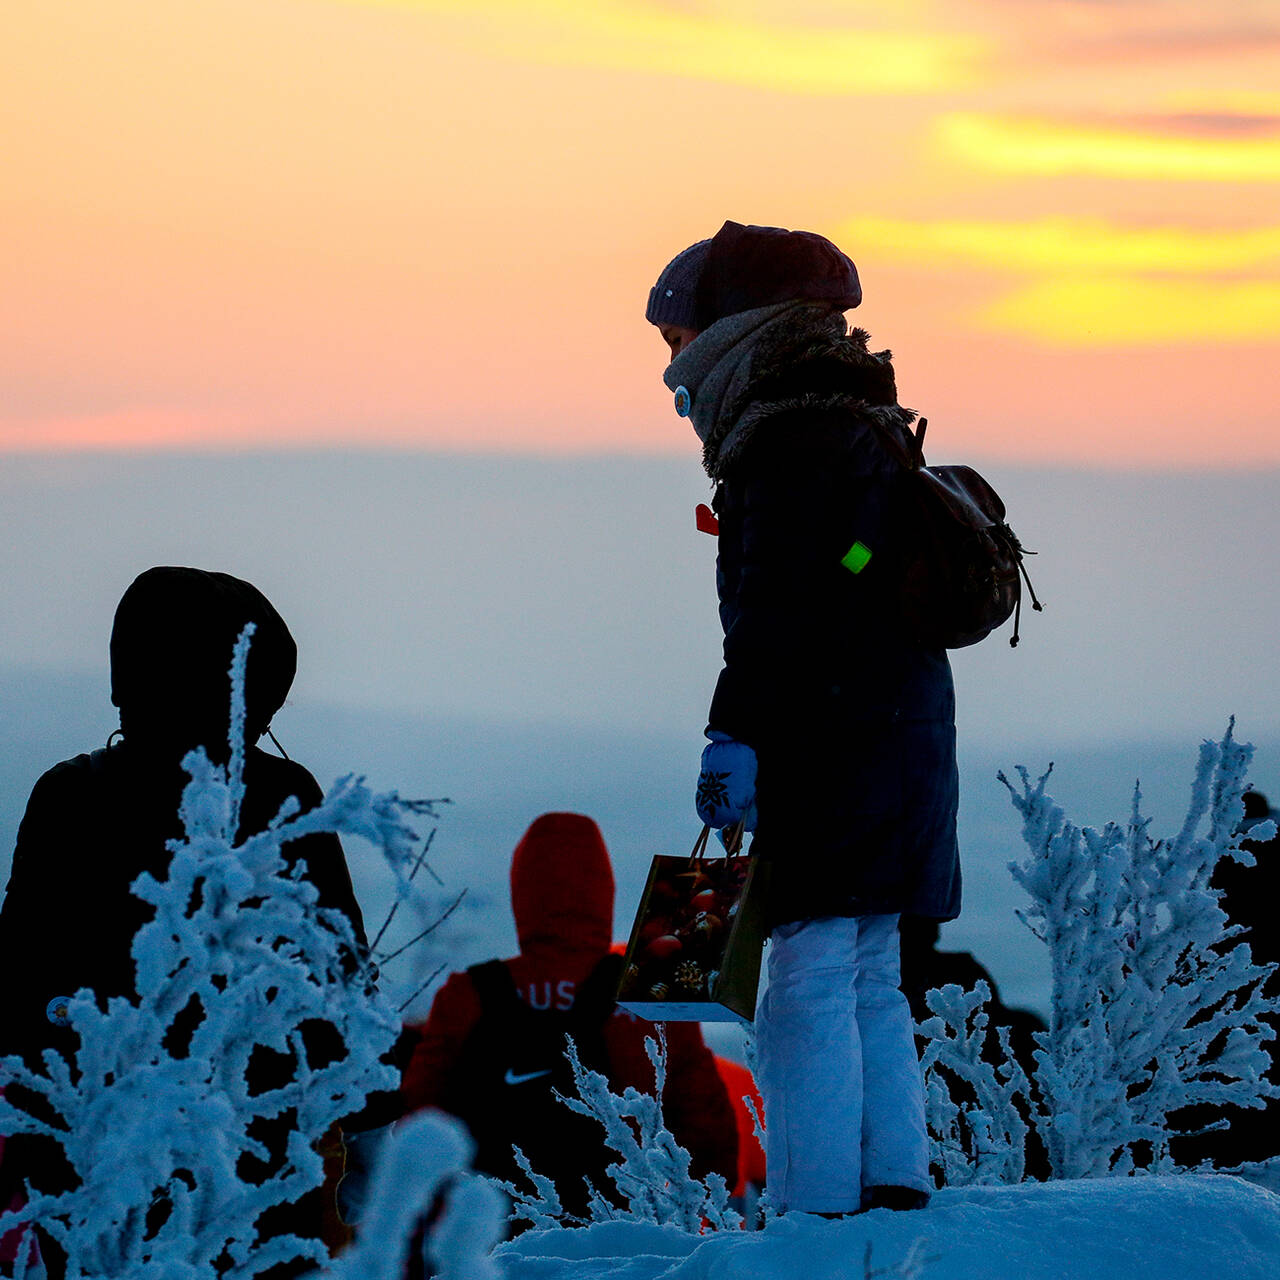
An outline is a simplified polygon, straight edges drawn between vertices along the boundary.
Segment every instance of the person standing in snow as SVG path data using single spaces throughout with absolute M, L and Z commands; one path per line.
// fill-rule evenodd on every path
M 523 1181 L 510 1151 L 513 1140 L 521 1146 L 535 1171 L 555 1180 L 567 1211 L 586 1213 L 582 1176 L 588 1173 L 607 1194 L 602 1168 L 617 1158 L 603 1149 L 599 1126 L 589 1120 L 580 1145 L 572 1130 L 577 1117 L 549 1097 L 551 1088 L 572 1089 L 570 1082 L 555 1079 L 568 1030 L 586 1062 L 592 1039 L 602 1061 L 588 1064 L 605 1073 L 615 1091 L 630 1086 L 652 1094 L 656 1079 L 644 1045 L 653 1028 L 613 1003 L 621 957 L 612 954 L 614 879 L 607 848 L 596 822 L 580 814 L 557 812 L 538 816 L 516 846 L 510 868 L 511 903 L 521 952 L 514 957 L 451 975 L 436 995 L 403 1077 L 402 1092 L 407 1110 L 435 1106 L 468 1122 L 477 1143 L 475 1167 L 495 1177 Z M 664 1112 L 669 1130 L 690 1153 L 695 1176 L 718 1171 L 732 1187 L 737 1179 L 737 1128 L 727 1092 L 697 1023 L 670 1024 Z M 520 1053 L 539 1036 L 538 1015 L 545 1015 L 551 1033 L 537 1060 L 521 1060 Z M 591 1000 L 594 1012 L 576 1024 L 572 1015 Z
M 722 830 L 744 819 L 756 852 L 770 863 L 769 985 L 757 1015 L 758 1082 L 765 1105 L 767 1178 L 771 1196 L 780 1209 L 838 1215 L 875 1207 L 914 1208 L 927 1204 L 931 1192 L 921 1079 L 908 1006 L 899 988 L 898 916 L 905 912 L 941 921 L 957 916 L 960 902 L 953 683 L 946 653 L 909 644 L 896 622 L 894 564 L 903 542 L 895 500 L 898 466 L 881 443 L 878 427 L 907 442 L 914 414 L 898 405 L 890 353 L 869 351 L 867 333 L 848 329 L 843 314 L 862 300 L 856 268 L 833 243 L 812 233 L 726 222 L 719 232 L 676 255 L 651 289 L 646 315 L 671 349 L 663 379 L 700 440 L 718 526 L 717 582 L 725 658 L 711 703 L 695 802 L 701 819 Z
M 180 764 L 188 751 L 201 745 L 219 764 L 228 761 L 230 667 L 234 643 L 247 623 L 255 623 L 246 670 L 246 745 L 241 833 L 263 831 L 291 796 L 306 810 L 322 801 L 321 789 L 305 767 L 254 746 L 284 702 L 296 672 L 297 647 L 283 619 L 258 588 L 231 575 L 183 567 L 153 567 L 137 577 L 117 607 L 110 640 L 111 697 L 120 714 L 120 742 L 57 764 L 36 781 L 18 832 L 12 869 L 0 914 L 0 971 L 10 976 L 0 989 L 0 1055 L 19 1054 L 37 1071 L 47 1049 L 74 1060 L 79 1038 L 58 1014 L 59 1003 L 86 987 L 104 1004 L 112 996 L 134 997 L 133 937 L 154 913 L 129 887 L 144 871 L 164 880 L 170 856 L 166 841 L 183 836 L 178 806 L 187 778 Z M 318 889 L 320 905 L 344 912 L 364 946 L 364 927 L 341 845 L 334 835 L 316 834 L 283 846 L 285 854 Z M 27 1180 L 39 1191 L 56 1194 L 74 1187 L 74 1173 L 53 1140 L 23 1135 L 8 1140 L 0 1173 L 0 1197 L 6 1198 Z M 260 1229 L 324 1236 L 327 1205 L 318 1191 L 293 1205 L 281 1205 L 259 1223 Z M 255 1088 L 288 1082 L 289 1062 L 265 1052 L 251 1064 Z M 275 1158 L 283 1159 L 288 1125 L 260 1135 Z M 60 1275 L 60 1251 L 46 1236 L 41 1247 L 50 1276 Z M 327 1027 L 308 1024 L 318 1045 Z M 6 1099 L 24 1107 L 20 1090 L 12 1089 Z M 292 1273 L 282 1266 L 269 1274 L 281 1278 Z

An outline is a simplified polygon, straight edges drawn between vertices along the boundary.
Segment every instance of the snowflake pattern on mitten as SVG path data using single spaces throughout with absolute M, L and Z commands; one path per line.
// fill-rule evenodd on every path
M 713 809 L 727 804 L 728 800 L 727 780 L 729 776 L 729 772 L 716 772 L 705 770 L 699 776 L 697 787 L 696 800 L 697 808 L 701 811 L 708 808 Z

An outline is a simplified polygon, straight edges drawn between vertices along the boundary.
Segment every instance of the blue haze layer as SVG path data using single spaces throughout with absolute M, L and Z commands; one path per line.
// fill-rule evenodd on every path
M 652 852 L 684 852 L 697 832 L 690 799 L 706 705 L 719 660 L 711 539 L 694 531 L 693 508 L 709 491 L 695 459 L 554 459 L 328 452 L 274 456 L 8 456 L 0 485 L 0 874 L 4 874 L 29 786 L 54 761 L 101 743 L 112 727 L 105 649 L 115 602 L 134 574 L 153 564 L 184 562 L 253 579 L 276 602 L 300 642 L 300 678 L 275 727 L 289 751 L 325 782 L 352 769 L 407 795 L 453 797 L 434 850 L 437 870 L 490 903 L 457 957 L 459 965 L 515 945 L 504 896 L 507 857 L 529 819 L 550 808 L 575 808 L 599 819 L 618 866 L 618 935 L 623 934 Z M 1020 897 L 1004 866 L 1020 852 L 1017 820 L 995 770 L 1056 765 L 1051 791 L 1080 823 L 1125 819 L 1139 777 L 1159 834 L 1180 819 L 1200 737 L 1219 736 L 1234 713 L 1240 736 L 1258 743 L 1257 785 L 1280 794 L 1280 695 L 1273 674 L 1280 623 L 1278 474 L 1095 473 L 983 467 L 1007 501 L 1011 522 L 1038 557 L 1029 562 L 1047 612 L 1023 617 L 1023 644 L 1012 652 L 1000 636 L 954 656 L 960 706 L 966 913 L 944 932 L 944 947 L 972 949 L 995 973 L 1007 1002 L 1045 1007 L 1048 975 L 1039 946 L 1013 915 Z M 353 872 L 371 918 L 386 910 L 385 885 L 356 849 Z

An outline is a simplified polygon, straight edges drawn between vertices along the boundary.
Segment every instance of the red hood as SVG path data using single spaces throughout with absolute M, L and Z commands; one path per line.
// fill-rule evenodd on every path
M 561 950 L 607 951 L 611 945 L 615 885 L 608 852 L 597 824 L 588 817 L 570 813 L 548 813 L 536 818 L 514 850 L 511 869 L 511 898 L 521 952 L 550 947 Z

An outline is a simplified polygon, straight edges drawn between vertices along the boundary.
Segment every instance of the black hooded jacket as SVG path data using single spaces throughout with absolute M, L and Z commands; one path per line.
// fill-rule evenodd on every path
M 74 1054 L 77 1037 L 48 1018 L 49 1003 L 85 987 L 104 999 L 135 993 L 131 943 L 153 910 L 130 893 L 130 884 L 145 870 L 163 880 L 169 860 L 166 842 L 183 834 L 177 808 L 186 780 L 180 760 L 194 746 L 204 746 L 214 760 L 226 761 L 231 648 L 247 621 L 256 624 L 246 673 L 247 743 L 241 836 L 263 830 L 288 798 L 295 795 L 304 810 L 319 804 L 323 792 L 306 768 L 252 746 L 286 698 L 296 667 L 296 647 L 282 619 L 256 587 L 228 575 L 166 566 L 143 573 L 120 600 L 111 639 L 112 701 L 120 708 L 123 742 L 58 763 L 36 782 L 19 830 L 10 877 L 0 916 L 0 1054 L 20 1053 L 35 1067 L 46 1047 Z M 344 911 L 363 943 L 363 923 L 338 837 L 315 834 L 285 846 L 285 854 L 317 888 L 321 905 Z

